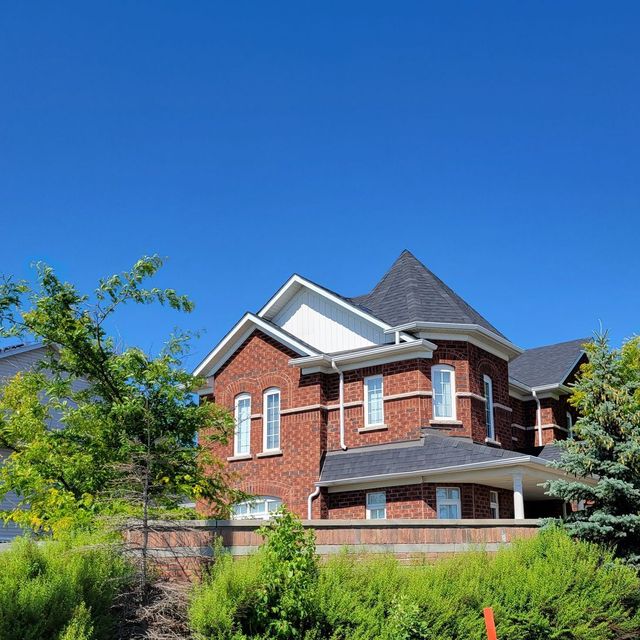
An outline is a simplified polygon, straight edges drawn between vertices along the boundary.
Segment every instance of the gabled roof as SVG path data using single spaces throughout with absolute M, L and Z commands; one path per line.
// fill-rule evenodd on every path
M 487 466 L 536 461 L 543 464 L 547 461 L 525 454 L 475 443 L 467 439 L 427 432 L 420 441 L 414 441 L 372 446 L 327 453 L 322 469 L 319 484 L 324 485 L 352 482 L 385 476 L 407 475 L 453 468 L 454 467 Z
M 277 340 L 301 356 L 309 356 L 318 355 L 318 351 L 295 336 L 270 321 L 248 312 L 240 320 L 201 362 L 194 371 L 194 375 L 206 377 L 213 375 L 235 352 L 242 343 L 257 329 Z
M 399 326 L 418 321 L 457 324 L 478 325 L 504 338 L 498 330 L 434 274 L 409 251 L 404 250 L 385 275 L 370 293 L 350 298 L 351 302 L 392 326 Z
M 590 337 L 573 340 L 526 350 L 509 363 L 509 377 L 531 388 L 551 385 L 558 385 L 563 384 L 584 353 L 584 344 L 590 341 Z
M 32 343 L 22 343 L 5 347 L 0 349 L 0 358 L 5 358 L 43 348 L 44 344 L 41 342 L 34 342 Z

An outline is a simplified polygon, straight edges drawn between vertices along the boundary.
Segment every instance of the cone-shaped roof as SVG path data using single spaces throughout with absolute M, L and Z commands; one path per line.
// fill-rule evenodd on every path
M 370 293 L 349 299 L 355 304 L 366 309 L 373 315 L 393 326 L 419 321 L 467 324 L 479 325 L 503 337 L 499 331 L 433 273 L 408 250 L 404 250 L 388 271 Z

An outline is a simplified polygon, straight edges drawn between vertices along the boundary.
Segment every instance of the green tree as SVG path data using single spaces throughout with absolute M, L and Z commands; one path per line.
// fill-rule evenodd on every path
M 0 471 L 0 497 L 14 490 L 19 498 L 19 506 L 3 516 L 27 526 L 52 530 L 95 525 L 99 518 L 118 515 L 139 519 L 146 545 L 149 519 L 170 517 L 178 513 L 185 498 L 209 504 L 212 512 L 224 509 L 236 496 L 221 461 L 211 456 L 204 445 L 212 441 L 225 442 L 233 429 L 233 417 L 213 403 L 196 403 L 193 392 L 203 383 L 183 369 L 181 362 L 188 345 L 189 335 L 174 336 L 156 358 L 135 347 L 121 348 L 105 329 L 122 305 L 159 303 L 187 313 L 194 307 L 188 299 L 171 289 L 145 288 L 145 281 L 154 275 L 163 263 L 156 255 L 139 260 L 130 271 L 101 280 L 93 295 L 80 294 L 74 285 L 61 281 L 50 267 L 38 264 L 34 286 L 7 278 L 0 285 L 0 336 L 38 339 L 49 349 L 38 370 L 17 375 L 0 392 L 0 447 L 11 451 Z M 55 416 L 65 425 L 63 429 L 49 428 Z M 197 433 L 201 434 L 201 444 L 196 444 Z
M 573 429 L 574 438 L 558 442 L 563 451 L 562 458 L 555 464 L 571 475 L 577 476 L 578 480 L 556 480 L 547 484 L 549 494 L 568 502 L 584 501 L 585 508 L 569 514 L 564 523 L 569 532 L 576 537 L 613 546 L 619 555 L 632 563 L 640 563 L 640 338 L 629 339 L 620 349 L 610 349 L 607 334 L 601 334 L 585 346 L 589 360 L 580 370 L 571 400 L 580 415 Z M 578 479 L 595 476 L 598 483 L 591 485 L 582 483 Z

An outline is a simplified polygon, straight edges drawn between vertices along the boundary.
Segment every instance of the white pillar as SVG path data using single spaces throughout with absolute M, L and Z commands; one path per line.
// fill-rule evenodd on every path
M 519 520 L 525 518 L 524 511 L 523 486 L 523 476 L 521 472 L 513 474 L 513 489 L 514 511 L 514 518 Z

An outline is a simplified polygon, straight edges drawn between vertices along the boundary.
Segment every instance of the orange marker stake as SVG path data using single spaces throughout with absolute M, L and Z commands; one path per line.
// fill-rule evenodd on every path
M 488 640 L 497 640 L 496 630 L 495 626 L 493 610 L 491 607 L 488 607 L 483 610 Z

